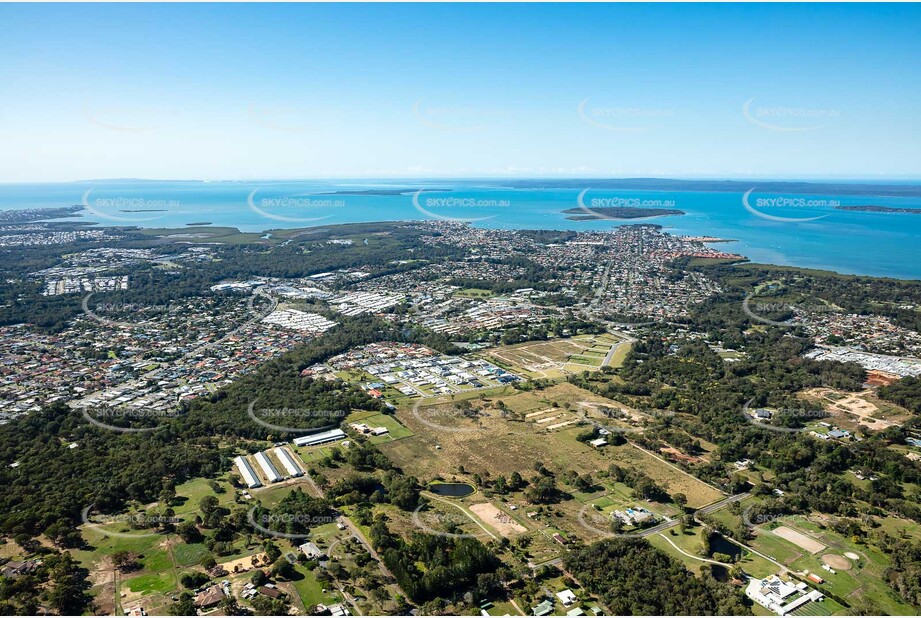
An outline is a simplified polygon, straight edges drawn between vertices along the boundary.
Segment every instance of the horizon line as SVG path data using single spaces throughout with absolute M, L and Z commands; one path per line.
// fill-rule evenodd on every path
M 921 183 L 921 177 L 901 176 L 878 176 L 864 177 L 851 175 L 843 176 L 767 176 L 763 177 L 749 176 L 673 176 L 635 175 L 625 176 L 607 175 L 589 176 L 585 175 L 563 176 L 542 175 L 512 176 L 346 176 L 318 176 L 263 178 L 154 178 L 132 177 L 93 178 L 66 180 L 0 181 L 0 185 L 61 184 L 76 184 L 98 182 L 176 182 L 221 183 L 283 182 L 329 181 L 368 181 L 377 180 L 419 182 L 450 181 L 540 181 L 623 180 L 633 180 L 695 182 L 804 182 L 808 183 L 839 182 L 857 183 L 862 182 L 900 182 Z

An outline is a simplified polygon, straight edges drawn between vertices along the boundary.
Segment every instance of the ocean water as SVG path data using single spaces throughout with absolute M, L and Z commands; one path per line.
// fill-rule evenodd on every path
M 132 225 L 149 228 L 181 228 L 193 223 L 235 227 L 248 232 L 373 221 L 454 219 L 483 227 L 515 229 L 608 230 L 620 225 L 655 223 L 670 233 L 731 239 L 713 247 L 747 256 L 754 262 L 824 269 L 845 273 L 921 280 L 921 214 L 842 211 L 835 206 L 877 206 L 921 209 L 921 196 L 849 195 L 845 184 L 830 194 L 779 193 L 752 186 L 750 194 L 740 190 L 641 190 L 634 188 L 591 187 L 591 180 L 566 186 L 514 188 L 495 181 L 342 181 L 202 182 L 178 181 L 109 181 L 45 184 L 0 184 L 0 210 L 84 205 L 82 220 L 104 225 Z M 640 219 L 579 221 L 569 220 L 563 210 L 583 207 L 591 212 L 607 206 L 678 209 L 687 214 Z

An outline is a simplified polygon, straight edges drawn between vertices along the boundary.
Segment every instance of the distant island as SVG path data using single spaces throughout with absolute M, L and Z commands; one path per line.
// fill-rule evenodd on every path
M 203 226 L 212 225 L 212 223 L 210 222 L 193 222 L 185 224 L 187 226 Z
M 396 196 L 419 192 L 451 192 L 451 189 L 444 189 L 432 188 L 430 189 L 378 189 L 356 190 L 344 190 L 322 193 L 318 195 L 344 195 L 367 196 Z
M 562 211 L 569 216 L 565 217 L 569 220 L 580 221 L 614 219 L 632 219 L 662 216 L 670 216 L 685 215 L 684 211 L 671 208 L 648 208 L 626 207 L 598 207 L 590 210 L 579 208 L 573 208 Z
M 530 179 L 494 181 L 483 181 L 484 186 L 494 185 L 519 189 L 564 189 L 583 190 L 588 187 L 600 190 L 635 190 L 669 192 L 726 192 L 742 194 L 750 189 L 755 189 L 760 192 L 795 194 L 815 194 L 829 196 L 864 196 L 868 200 L 884 197 L 921 197 L 921 184 L 901 185 L 841 182 L 778 181 L 756 180 L 690 180 L 655 178 L 629 178 L 621 179 L 589 178 L 585 179 Z
M 920 214 L 921 214 L 921 208 L 898 208 L 874 205 L 858 205 L 856 206 L 837 206 L 836 209 L 848 211 L 864 212 L 887 213 Z

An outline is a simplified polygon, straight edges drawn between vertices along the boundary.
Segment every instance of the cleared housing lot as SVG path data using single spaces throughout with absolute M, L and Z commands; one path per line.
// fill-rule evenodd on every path
M 580 335 L 569 338 L 551 339 L 546 341 L 530 342 L 508 346 L 503 346 L 487 351 L 484 356 L 508 366 L 513 370 L 534 377 L 557 378 L 573 372 L 598 369 L 606 364 L 615 366 L 622 362 L 630 343 L 612 334 L 604 333 L 597 335 Z

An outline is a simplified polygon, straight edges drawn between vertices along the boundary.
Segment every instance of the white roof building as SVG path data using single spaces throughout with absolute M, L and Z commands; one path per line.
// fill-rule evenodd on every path
M 252 467 L 244 457 L 239 456 L 234 459 L 234 462 L 237 468 L 248 488 L 262 487 L 262 483 L 258 479 Z
M 340 440 L 346 438 L 347 436 L 340 428 L 331 430 L 310 435 L 299 437 L 294 439 L 293 442 L 296 446 L 312 446 Z
M 268 480 L 273 483 L 282 480 L 281 476 L 278 472 L 274 465 L 269 459 L 264 450 L 255 454 L 255 459 L 260 466 Z
M 273 451 L 278 460 L 282 463 L 283 466 L 292 477 L 299 477 L 303 475 L 303 471 L 287 449 L 283 447 L 276 447 Z

